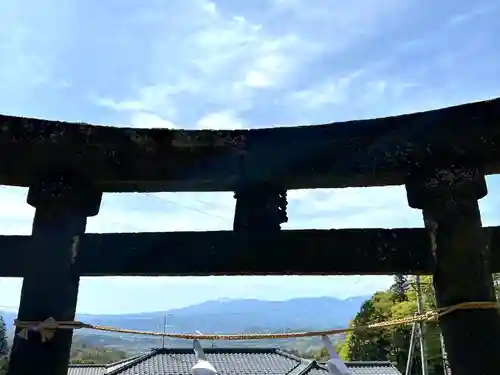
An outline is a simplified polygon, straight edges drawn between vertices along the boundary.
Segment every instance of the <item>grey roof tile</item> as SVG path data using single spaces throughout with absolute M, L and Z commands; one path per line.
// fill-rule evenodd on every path
M 120 368 L 123 368 L 130 363 L 139 361 L 144 357 L 149 357 L 151 353 L 142 353 L 142 354 L 132 357 L 116 362 L 106 365 L 106 374 L 112 373 L 114 371 Z
M 106 372 L 106 366 L 104 365 L 81 364 L 80 364 L 71 364 L 68 369 L 67 375 L 104 375 Z
M 69 364 L 67 375 L 106 375 L 110 372 L 122 367 L 133 361 L 139 360 L 143 357 L 149 355 L 149 353 L 144 353 L 139 355 L 108 364 Z
M 402 375 L 390 362 L 376 362 L 364 361 L 362 362 L 346 362 L 346 366 L 350 369 L 353 375 Z M 316 365 L 311 370 L 307 372 L 307 375 L 327 375 L 328 373 L 326 366 L 322 365 Z
M 211 349 L 204 349 L 207 359 L 216 369 L 220 375 L 283 375 L 288 373 L 301 364 L 300 359 L 280 353 L 277 349 L 259 349 L 255 348 L 249 349 L 234 348 L 226 349 L 219 348 Z M 191 349 L 159 349 L 152 353 L 148 357 L 125 366 L 110 374 L 117 375 L 147 375 L 151 374 L 158 375 L 190 375 L 192 366 L 197 362 L 195 355 Z
M 207 359 L 216 369 L 220 375 L 285 375 L 289 374 L 312 375 L 328 375 L 326 367 L 313 361 L 305 360 L 274 348 L 204 348 Z M 121 365 L 114 365 L 108 370 L 107 375 L 191 375 L 191 368 L 196 362 L 196 358 L 192 350 L 188 348 L 168 348 L 164 349 L 156 349 L 131 361 L 125 362 Z M 347 367 L 352 371 L 353 375 L 401 375 L 397 369 L 389 362 L 346 362 Z M 96 374 L 74 374 L 70 375 L 98 375 Z

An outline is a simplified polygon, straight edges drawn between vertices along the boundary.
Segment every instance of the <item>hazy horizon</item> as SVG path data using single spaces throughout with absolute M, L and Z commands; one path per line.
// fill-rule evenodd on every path
M 369 295 L 378 290 L 389 288 L 392 283 L 392 276 L 226 276 L 209 276 L 205 277 L 168 277 L 146 278 L 121 277 L 81 278 L 77 310 L 79 314 L 97 314 L 101 315 L 128 314 L 171 310 L 222 299 L 256 299 L 266 301 L 281 301 L 299 298 L 317 298 L 326 297 L 345 299 Z M 21 279 L 10 279 L 2 278 L 0 284 L 1 308 L 17 311 L 22 283 Z M 155 295 L 168 295 L 164 288 L 171 289 L 170 296 L 167 300 L 154 298 Z M 104 289 L 106 293 L 93 294 L 100 288 Z M 130 292 L 130 299 L 124 296 Z M 141 296 L 141 292 L 147 295 Z M 123 287 L 123 282 L 127 287 Z
M 144 311 L 129 313 L 130 312 L 110 313 L 105 314 L 96 312 L 93 313 L 77 312 L 77 314 L 82 315 L 104 315 L 108 316 L 123 315 L 130 315 L 167 313 L 171 311 L 185 308 L 204 304 L 210 302 L 217 302 L 250 301 L 279 302 L 284 302 L 296 300 L 317 299 L 327 298 L 330 299 L 335 299 L 341 301 L 347 301 L 352 299 L 363 298 L 369 298 L 371 295 L 365 295 L 353 296 L 344 298 L 340 298 L 324 295 L 326 296 L 308 297 L 295 297 L 284 299 L 269 299 L 247 298 L 223 298 L 213 299 L 202 301 L 198 303 L 177 308 L 162 310 Z M 0 306 L 0 314 L 2 311 L 13 312 L 17 312 L 19 308 Z

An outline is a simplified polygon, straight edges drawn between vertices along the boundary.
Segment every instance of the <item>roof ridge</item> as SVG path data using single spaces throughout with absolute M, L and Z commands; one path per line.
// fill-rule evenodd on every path
M 107 364 L 105 365 L 109 367 L 110 367 L 124 363 L 136 359 L 136 358 L 144 356 L 148 352 L 144 352 L 140 354 L 139 354 L 126 358 Z
M 323 363 L 315 360 L 314 363 L 315 361 L 315 367 L 318 368 L 322 369 L 327 370 L 327 366 L 326 363 Z M 344 362 L 346 365 L 350 362 Z
M 280 348 L 276 348 L 275 353 L 287 358 L 298 361 L 298 365 L 288 372 L 286 375 L 304 375 L 308 373 L 315 365 L 316 361 L 298 356 Z
M 288 364 L 279 371 L 283 371 L 283 375 L 309 375 L 320 370 L 320 373 L 328 370 L 326 363 L 313 359 L 303 358 L 282 348 L 272 347 L 240 347 L 218 348 L 207 348 L 209 353 L 216 354 L 222 354 L 223 358 L 227 358 L 239 353 L 248 353 L 253 358 L 261 357 L 271 362 L 276 361 Z M 104 364 L 88 364 L 82 363 L 69 365 L 78 373 L 78 368 L 85 369 L 83 368 L 105 369 L 101 374 L 112 375 L 129 374 L 131 370 L 135 366 L 148 363 L 155 360 L 156 355 L 162 357 L 165 355 L 175 357 L 176 352 L 182 356 L 189 353 L 194 354 L 190 348 L 185 347 L 171 348 L 153 348 L 148 352 L 126 359 L 106 365 Z M 399 370 L 394 365 L 391 361 L 344 361 L 349 368 L 364 368 L 377 367 L 382 368 L 389 373 L 400 374 Z M 282 357 L 281 361 L 275 357 L 272 361 L 269 356 L 274 356 Z M 168 359 L 164 366 L 170 366 Z
M 306 360 L 306 359 L 294 354 L 280 348 L 274 348 L 274 351 L 275 353 L 293 360 L 300 361 Z
M 303 359 L 303 364 L 301 367 L 301 371 L 297 374 L 295 375 L 304 375 L 308 373 L 314 368 L 315 368 L 317 363 L 316 360 L 313 360 Z
M 364 365 L 368 366 L 373 365 L 391 365 L 392 367 L 393 363 L 391 361 L 385 360 L 387 361 L 343 361 L 347 364 L 356 365 Z
M 99 364 L 75 363 L 71 363 L 70 362 L 69 367 L 104 367 L 104 368 L 108 366 L 108 364 Z
M 253 353 L 257 354 L 262 353 L 276 353 L 281 348 L 271 347 L 203 347 L 204 353 L 235 353 L 239 352 L 246 353 Z M 164 348 L 151 349 L 156 350 L 160 353 L 177 352 L 193 352 L 193 349 L 190 347 L 168 347 Z
M 160 353 L 158 349 L 154 349 L 149 352 L 150 353 L 145 353 L 136 357 L 132 357 L 132 360 L 123 364 L 123 366 L 120 366 L 107 373 L 106 375 L 116 375 L 123 371 L 136 365 L 141 362 L 150 358 Z

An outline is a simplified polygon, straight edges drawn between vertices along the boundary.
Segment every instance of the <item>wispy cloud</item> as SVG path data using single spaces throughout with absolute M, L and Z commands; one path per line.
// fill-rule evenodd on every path
M 271 90 L 286 84 L 288 80 L 299 67 L 303 55 L 313 48 L 312 43 L 291 32 L 276 33 L 259 22 L 253 22 L 236 13 L 228 13 L 213 3 L 206 1 L 190 1 L 191 5 L 180 18 L 185 22 L 176 21 L 179 26 L 173 33 L 170 17 L 165 16 L 164 25 L 158 26 L 158 33 L 151 43 L 151 52 L 152 58 L 146 69 L 154 80 L 152 84 L 148 78 L 142 82 L 123 99 L 106 97 L 99 100 L 100 104 L 118 111 L 148 110 L 175 122 L 182 121 L 188 126 L 198 123 L 205 124 L 207 116 L 224 113 L 233 113 L 234 118 L 238 112 L 252 109 L 254 97 L 265 89 Z M 190 114 L 183 113 L 188 104 Z

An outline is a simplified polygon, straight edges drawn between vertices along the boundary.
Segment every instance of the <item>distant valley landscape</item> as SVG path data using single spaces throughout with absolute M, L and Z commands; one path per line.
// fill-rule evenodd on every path
M 76 319 L 89 323 L 137 330 L 162 332 L 165 316 L 167 320 L 167 332 L 194 333 L 198 331 L 205 333 L 242 333 L 263 332 L 270 333 L 292 331 L 317 330 L 346 327 L 359 310 L 362 304 L 369 296 L 349 298 L 343 300 L 329 297 L 309 298 L 299 298 L 282 301 L 266 301 L 254 299 L 224 299 L 204 302 L 196 305 L 166 311 L 108 315 L 86 314 L 78 314 Z M 135 335 L 100 332 L 89 330 L 77 330 L 75 334 L 75 341 L 88 346 L 97 346 L 121 349 L 131 353 L 140 352 L 155 347 L 161 346 L 161 338 Z M 232 346 L 279 346 L 304 351 L 320 345 L 317 338 L 290 340 L 238 341 L 209 343 L 203 345 Z M 14 331 L 12 324 L 18 313 L 11 311 L 2 311 L 10 336 Z M 192 346 L 190 341 L 166 339 L 165 344 L 169 346 Z

